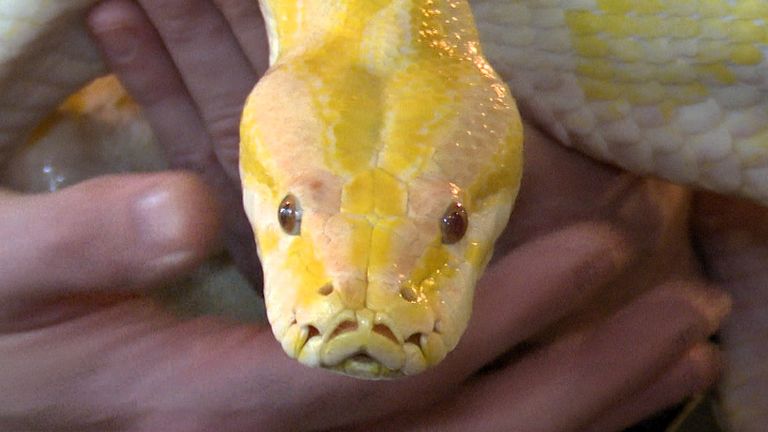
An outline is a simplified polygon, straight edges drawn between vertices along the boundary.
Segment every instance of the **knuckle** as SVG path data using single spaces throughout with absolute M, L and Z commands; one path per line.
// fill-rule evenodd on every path
M 241 108 L 233 104 L 223 104 L 217 109 L 211 110 L 206 116 L 207 129 L 217 148 L 236 148 L 239 144 L 239 122 L 242 112 Z
M 689 286 L 690 294 L 690 301 L 693 307 L 697 312 L 703 328 L 706 333 L 705 337 L 708 337 L 718 329 L 725 318 L 731 312 L 732 301 L 730 295 L 722 290 L 707 286 L 695 286 Z

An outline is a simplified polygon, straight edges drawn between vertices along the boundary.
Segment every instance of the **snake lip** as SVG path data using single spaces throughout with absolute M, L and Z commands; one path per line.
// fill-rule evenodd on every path
M 368 323 L 346 319 L 337 319 L 335 325 L 325 326 L 317 326 L 309 324 L 300 325 L 294 324 L 291 337 L 283 340 L 284 346 L 294 347 L 292 357 L 309 366 L 322 367 L 333 371 L 368 379 L 389 379 L 419 373 L 436 360 L 443 358 L 442 349 L 436 349 L 433 339 L 441 336 L 435 332 L 416 332 L 405 338 L 398 336 L 394 330 L 385 324 L 377 324 L 372 326 Z M 325 334 L 319 329 L 326 328 Z
M 405 362 L 405 355 L 401 342 L 391 328 L 384 324 L 374 324 L 370 320 L 358 313 L 358 318 L 355 322 L 343 321 L 335 327 L 324 341 L 323 345 L 320 349 L 320 360 L 322 365 L 326 367 L 340 367 L 358 369 L 362 368 L 371 372 L 378 368 L 385 368 L 391 371 L 401 369 Z
M 290 330 L 282 340 L 288 354 L 309 366 L 320 367 L 345 374 L 368 379 L 387 379 L 416 374 L 443 358 L 446 351 L 442 347 L 442 337 L 436 326 L 436 322 L 422 324 L 409 329 L 404 329 L 387 314 L 365 308 L 356 310 L 344 308 L 323 321 L 293 322 Z

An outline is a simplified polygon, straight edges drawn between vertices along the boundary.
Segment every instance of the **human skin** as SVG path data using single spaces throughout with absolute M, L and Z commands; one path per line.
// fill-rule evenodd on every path
M 768 243 L 768 209 L 742 200 L 707 194 L 696 196 L 693 226 L 705 270 L 708 276 L 733 296 L 733 312 L 721 329 L 720 338 L 728 366 L 718 386 L 721 414 L 726 426 L 733 430 L 748 432 L 758 432 L 763 430 L 768 419 L 768 395 L 765 391 L 768 380 L 768 372 L 765 367 L 765 353 L 768 346 L 765 336 L 768 325 Z
M 256 2 L 192 0 L 139 1 L 111 0 L 98 5 L 89 20 L 111 66 L 145 110 L 174 167 L 192 169 L 198 176 L 180 173 L 123 176 L 96 179 L 51 195 L 23 196 L 4 191 L 0 201 L 0 233 L 0 321 L 0 430 L 65 430 L 194 431 L 370 429 L 419 430 L 428 425 L 443 430 L 605 431 L 619 429 L 712 384 L 719 369 L 718 351 L 707 342 L 729 309 L 729 297 L 704 280 L 689 242 L 690 192 L 678 187 L 633 176 L 589 160 L 556 144 L 532 125 L 527 125 L 526 169 L 519 202 L 490 267 L 478 285 L 473 317 L 460 345 L 436 368 L 414 378 L 385 382 L 362 381 L 304 367 L 286 358 L 265 325 L 238 324 L 214 316 L 180 321 L 141 295 L 149 289 L 188 271 L 223 243 L 246 264 L 252 252 L 231 239 L 237 223 L 236 133 L 241 102 L 264 67 L 265 51 Z
M 461 345 L 437 368 L 413 379 L 390 382 L 366 382 L 309 369 L 286 358 L 267 327 L 232 323 L 212 316 L 182 322 L 140 296 L 141 290 L 185 270 L 215 242 L 217 220 L 198 216 L 212 213 L 214 201 L 199 180 L 182 173 L 94 180 L 49 196 L 4 196 L 1 211 L 17 215 L 14 223 L 4 222 L 0 228 L 12 247 L 1 254 L 3 294 L 0 383 L 0 430 L 35 430 L 320 430 L 372 422 L 378 427 L 387 415 L 400 423 L 388 426 L 400 430 L 439 423 L 442 430 L 517 430 L 550 431 L 575 430 L 591 424 L 592 430 L 615 430 L 709 385 L 717 373 L 717 353 L 705 341 L 728 309 L 727 296 L 702 284 L 694 273 L 666 271 L 659 263 L 643 263 L 649 274 L 660 271 L 667 273 L 632 301 L 622 302 L 605 318 L 589 318 L 587 323 L 574 323 L 585 316 L 584 305 L 635 285 L 639 254 L 651 253 L 668 259 L 678 240 L 664 240 L 665 246 L 648 250 L 627 239 L 632 235 L 607 220 L 586 220 L 525 239 L 495 261 L 479 286 L 473 319 Z M 122 218 L 149 188 L 152 202 L 168 203 L 180 224 L 166 239 L 152 237 L 148 245 L 136 234 L 147 221 Z M 525 340 L 535 347 L 478 376 L 477 371 Z M 70 252 L 93 250 L 94 243 L 104 248 L 84 257 Z M 56 227 L 49 226 L 51 210 L 62 215 Z M 542 336 L 542 330 L 562 321 L 571 321 Z M 154 270 L 138 282 L 134 276 L 153 266 Z M 186 258 L 168 261 L 168 253 Z

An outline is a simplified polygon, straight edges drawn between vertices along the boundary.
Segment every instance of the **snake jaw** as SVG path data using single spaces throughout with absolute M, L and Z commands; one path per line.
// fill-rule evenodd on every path
M 367 379 L 387 379 L 417 374 L 440 362 L 457 343 L 469 316 L 475 276 L 473 268 L 467 263 L 457 263 L 458 272 L 447 275 L 432 274 L 423 286 L 419 287 L 420 293 L 416 300 L 403 298 L 400 293 L 401 279 L 375 277 L 366 284 L 365 306 L 354 308 L 349 306 L 333 283 L 326 283 L 304 290 L 304 294 L 279 303 L 268 311 L 276 336 L 286 353 L 307 366 L 323 368 L 344 374 Z M 295 287 L 300 284 L 286 271 L 273 272 L 271 258 L 265 261 L 267 284 L 264 295 L 271 299 L 281 286 Z M 284 324 L 283 306 L 291 308 L 290 323 Z M 290 290 L 283 290 L 279 293 L 286 296 Z
M 308 366 L 324 368 L 347 375 L 370 379 L 386 379 L 417 374 L 423 371 L 430 365 L 438 363 L 445 357 L 447 350 L 441 334 L 436 330 L 428 332 L 415 332 L 404 338 L 397 327 L 392 327 L 384 322 L 391 321 L 386 315 L 367 309 L 353 311 L 346 309 L 330 320 L 330 324 L 320 327 L 331 329 L 329 333 L 322 334 L 316 326 L 294 322 L 281 340 L 286 353 Z

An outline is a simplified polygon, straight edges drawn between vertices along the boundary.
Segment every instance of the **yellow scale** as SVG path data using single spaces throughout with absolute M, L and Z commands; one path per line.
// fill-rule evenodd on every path
M 387 1 L 304 2 L 300 11 L 296 2 L 267 1 L 262 4 L 267 17 L 272 51 L 272 69 L 254 91 L 245 108 L 241 159 L 247 210 L 260 242 L 260 253 L 265 264 L 265 297 L 274 332 L 289 354 L 306 363 L 372 379 L 416 373 L 441 360 L 456 344 L 468 321 L 475 281 L 489 259 L 493 242 L 505 224 L 520 182 L 522 134 L 519 117 L 506 87 L 483 58 L 469 7 L 465 1 Z M 301 206 L 301 231 L 297 236 L 284 232 L 274 218 L 282 200 L 290 194 Z M 468 213 L 468 229 L 460 240 L 448 242 L 441 230 L 441 219 L 452 205 Z M 303 149 L 282 161 L 278 154 L 287 147 Z M 287 138 L 284 130 L 294 128 L 312 132 Z

